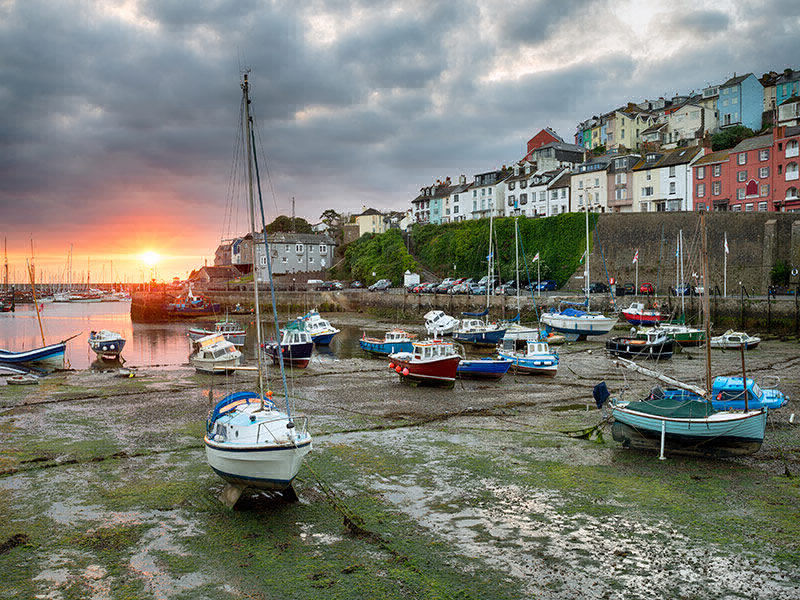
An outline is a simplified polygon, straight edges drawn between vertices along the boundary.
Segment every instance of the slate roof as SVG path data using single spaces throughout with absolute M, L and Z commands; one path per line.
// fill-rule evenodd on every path
M 743 75 L 734 77 L 730 79 L 724 83 L 720 85 L 720 88 L 736 85 L 740 83 L 749 77 L 753 73 L 748 73 Z
M 325 234 L 291 233 L 293 232 L 276 232 L 267 236 L 268 242 L 273 244 L 288 243 L 319 244 L 335 245 L 335 241 L 329 236 Z
M 729 151 L 733 153 L 745 152 L 751 150 L 772 147 L 773 139 L 772 133 L 768 134 L 749 138 L 743 140 L 732 149 Z
M 700 166 L 710 164 L 715 164 L 725 162 L 727 162 L 730 155 L 729 151 L 725 150 L 726 151 L 721 151 L 713 152 L 699 159 L 693 166 Z
M 659 162 L 658 167 L 664 167 L 690 163 L 702 150 L 702 147 L 698 146 L 692 146 L 694 147 L 678 148 L 666 152 L 663 158 Z
M 555 188 L 570 187 L 571 183 L 571 173 L 569 170 L 565 170 L 561 176 L 550 182 L 548 186 L 550 189 Z
M 357 216 L 379 216 L 383 214 L 381 212 L 377 210 L 372 208 L 369 208 Z

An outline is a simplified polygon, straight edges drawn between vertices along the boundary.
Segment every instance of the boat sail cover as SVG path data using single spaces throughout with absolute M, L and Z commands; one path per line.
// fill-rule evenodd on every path
M 698 401 L 668 398 L 652 393 L 647 399 L 642 401 L 631 402 L 624 408 L 642 413 L 656 416 L 677 418 L 680 419 L 704 419 L 717 412 L 710 403 L 703 400 Z
M 462 312 L 461 314 L 464 316 L 479 317 L 486 316 L 489 312 L 488 308 L 481 312 Z

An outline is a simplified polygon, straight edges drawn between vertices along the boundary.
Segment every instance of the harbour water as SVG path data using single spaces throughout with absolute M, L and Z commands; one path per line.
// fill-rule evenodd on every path
M 109 364 L 97 360 L 87 343 L 90 332 L 105 329 L 121 333 L 127 342 L 122 354 L 125 367 L 174 366 L 187 364 L 192 345 L 186 333 L 189 327 L 201 326 L 213 330 L 214 318 L 154 323 L 132 323 L 130 315 L 130 302 L 101 302 L 97 303 L 48 303 L 41 305 L 40 316 L 46 344 L 56 343 L 76 335 L 67 344 L 66 367 L 79 370 L 95 367 L 104 368 Z M 14 313 L 0 313 L 0 348 L 16 351 L 20 351 L 42 346 L 42 336 L 33 304 L 19 304 Z M 356 325 L 341 325 L 341 330 L 329 347 L 316 350 L 314 359 L 321 362 L 351 357 L 359 353 L 358 344 L 363 328 Z M 248 329 L 248 336 L 243 351 L 247 359 L 254 358 L 255 336 L 252 332 L 252 316 L 229 316 Z M 265 326 L 267 340 L 274 336 L 274 327 Z M 288 319 L 284 314 L 282 324 Z

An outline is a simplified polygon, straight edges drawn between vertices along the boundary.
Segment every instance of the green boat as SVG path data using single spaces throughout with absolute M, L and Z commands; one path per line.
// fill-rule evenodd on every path
M 643 339 L 647 338 L 647 333 L 656 330 L 662 331 L 668 338 L 673 340 L 682 347 L 699 346 L 705 342 L 705 332 L 699 329 L 693 328 L 683 324 L 673 323 L 662 323 L 657 328 L 649 327 L 638 327 L 635 337 Z

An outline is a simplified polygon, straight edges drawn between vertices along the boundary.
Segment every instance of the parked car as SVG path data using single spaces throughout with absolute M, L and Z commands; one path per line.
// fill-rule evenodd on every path
M 435 283 L 428 283 L 423 286 L 420 292 L 420 293 L 425 294 L 433 294 L 438 286 L 440 284 L 433 282 Z
M 639 293 L 645 295 L 651 295 L 655 294 L 655 290 L 653 284 L 648 282 L 644 282 L 639 287 Z
M 332 281 L 331 284 L 331 289 L 334 290 L 343 290 L 345 286 L 342 282 L 338 281 Z
M 589 293 L 609 293 L 609 288 L 607 284 L 603 282 L 592 282 L 589 286 Z
M 553 291 L 557 289 L 557 283 L 553 280 L 543 280 L 534 285 L 536 286 L 533 288 L 538 291 Z
M 391 281 L 387 279 L 381 279 L 368 287 L 369 291 L 383 291 L 389 289 L 391 286 Z
M 429 284 L 425 282 L 420 282 L 413 287 L 411 291 L 417 294 L 421 293 L 422 289 Z
M 326 281 L 319 283 L 315 288 L 316 291 L 329 291 L 333 289 L 333 282 L 329 281 Z
M 636 291 L 635 290 L 635 286 L 631 283 L 625 283 L 623 287 L 626 296 L 627 295 L 635 295 Z
M 451 288 L 448 293 L 452 295 L 459 294 L 466 294 L 469 292 L 469 288 L 472 283 L 474 283 L 474 278 L 467 278 Z
M 359 289 L 364 287 L 362 283 L 358 280 L 354 280 L 356 281 L 351 282 L 350 287 L 354 289 Z
M 675 287 L 671 287 L 670 291 L 673 296 L 696 296 L 697 294 L 695 287 L 691 284 L 687 283 L 682 283 Z

